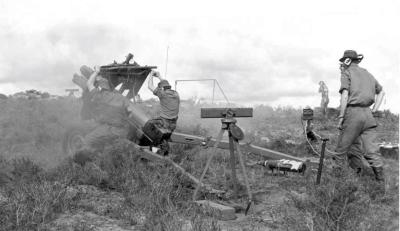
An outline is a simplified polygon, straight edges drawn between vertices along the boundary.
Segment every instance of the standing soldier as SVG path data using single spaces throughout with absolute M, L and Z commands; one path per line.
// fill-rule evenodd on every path
M 156 71 L 151 71 L 148 76 L 149 78 L 148 83 L 148 87 L 150 91 L 159 98 L 161 107 L 160 114 L 158 118 L 154 119 L 156 123 L 160 125 L 164 128 L 169 130 L 172 132 L 175 130 L 177 122 L 179 110 L 180 100 L 179 94 L 174 90 L 172 90 L 170 85 L 168 81 L 161 78 L 160 73 Z M 168 142 L 164 140 L 161 146 L 164 155 L 168 155 L 169 149 Z M 155 88 L 153 81 L 153 76 L 161 80 Z
M 338 126 L 340 133 L 336 151 L 340 153 L 347 153 L 349 165 L 359 173 L 360 173 L 363 167 L 362 161 L 364 157 L 374 172 L 376 180 L 380 181 L 384 181 L 383 161 L 379 152 L 378 146 L 373 144 L 376 134 L 377 123 L 372 113 L 377 111 L 381 105 L 384 94 L 382 87 L 374 77 L 365 69 L 358 66 L 363 57 L 352 50 L 346 50 L 342 58 L 338 59 L 341 63 L 341 86 L 339 92 L 341 94 L 340 107 L 340 112 Z M 372 110 L 369 106 L 373 105 Z
M 321 104 L 320 104 L 324 117 L 327 113 L 327 107 L 329 102 L 328 89 L 326 85 L 323 81 L 320 81 L 319 83 L 320 87 L 319 89 L 319 93 L 321 93 Z

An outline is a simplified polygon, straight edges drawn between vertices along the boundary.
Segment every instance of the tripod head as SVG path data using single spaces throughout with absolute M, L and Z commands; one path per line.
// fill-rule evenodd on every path
M 236 121 L 235 117 L 252 117 L 253 115 L 253 109 L 251 108 L 201 108 L 201 118 L 221 118 L 221 121 L 222 125 L 221 129 L 226 130 L 228 130 L 229 134 L 233 136 L 236 140 L 243 140 L 244 136 L 244 134 L 241 128 L 236 125 L 237 119 Z
M 227 118 L 225 119 L 236 117 L 253 117 L 253 108 L 201 108 L 201 118 Z

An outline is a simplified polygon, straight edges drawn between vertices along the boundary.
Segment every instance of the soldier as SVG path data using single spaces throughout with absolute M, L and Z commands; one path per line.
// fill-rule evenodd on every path
M 377 111 L 381 105 L 384 94 L 382 87 L 374 77 L 365 69 L 358 66 L 363 57 L 352 50 L 346 50 L 342 58 L 338 59 L 341 63 L 341 86 L 339 92 L 341 95 L 339 120 L 337 126 L 340 132 L 336 151 L 340 153 L 347 153 L 349 165 L 359 173 L 363 168 L 363 157 L 367 161 L 369 165 L 374 170 L 376 180 L 384 182 L 383 162 L 377 145 L 372 144 L 375 137 L 377 123 L 372 113 Z M 369 107 L 373 105 L 372 109 Z
M 326 85 L 323 81 L 320 81 L 319 83 L 320 87 L 319 89 L 319 93 L 321 93 L 321 104 L 320 104 L 324 117 L 327 113 L 327 106 L 329 102 L 328 89 Z
M 168 129 L 172 132 L 175 130 L 177 122 L 179 110 L 180 100 L 179 94 L 176 91 L 172 90 L 170 85 L 168 81 L 164 79 L 162 79 L 159 73 L 155 71 L 151 71 L 148 76 L 149 78 L 148 83 L 148 87 L 150 91 L 159 98 L 161 108 L 159 117 L 155 119 L 156 123 L 162 126 L 163 128 Z M 164 155 L 167 155 L 169 151 L 169 147 L 168 142 L 164 140 L 160 148 L 164 150 Z M 155 87 L 153 81 L 153 77 L 159 78 L 160 80 L 157 87 Z
M 131 107 L 132 103 L 122 95 L 116 92 L 112 91 L 108 80 L 99 75 L 100 68 L 95 66 L 95 71 L 92 73 L 87 82 L 88 92 L 86 96 L 91 105 L 91 112 L 94 120 L 97 124 L 96 128 L 84 137 L 84 147 L 76 153 L 73 158 L 75 162 L 85 166 L 89 165 L 103 176 L 101 180 L 106 180 L 107 177 L 97 165 L 93 164 L 97 158 L 97 152 L 104 149 L 106 145 L 111 144 L 118 139 L 127 139 L 129 131 L 129 126 L 127 123 L 130 113 L 133 112 L 133 106 Z

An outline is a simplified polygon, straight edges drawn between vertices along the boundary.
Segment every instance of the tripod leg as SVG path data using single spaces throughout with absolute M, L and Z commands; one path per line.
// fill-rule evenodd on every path
M 192 197 L 193 201 L 195 201 L 197 197 L 198 190 L 199 190 L 202 184 L 202 182 L 208 169 L 211 162 L 214 156 L 215 152 L 212 152 L 208 158 L 206 164 L 206 165 L 199 180 L 199 182 L 197 185 Z M 222 139 L 222 138 L 224 131 L 225 130 L 221 129 L 217 137 L 215 144 L 214 143 L 214 148 L 218 147 L 219 144 Z
M 240 148 L 240 144 L 236 141 L 235 140 L 236 149 L 238 153 L 238 156 L 242 171 L 243 177 L 245 181 L 247 191 L 248 195 L 249 203 L 245 212 L 246 216 L 249 209 L 252 202 L 252 195 L 250 185 L 248 179 L 246 170 L 245 165 L 244 163 L 242 154 Z
M 229 131 L 229 142 L 230 158 L 231 176 L 231 182 L 233 186 L 233 196 L 234 200 L 236 200 L 238 196 L 238 189 L 236 169 L 236 161 L 234 151 L 234 140 L 231 133 Z

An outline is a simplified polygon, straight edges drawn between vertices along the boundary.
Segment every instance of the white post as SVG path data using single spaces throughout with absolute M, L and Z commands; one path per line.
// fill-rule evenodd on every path
M 167 72 L 168 60 L 169 46 L 170 45 L 167 46 L 166 57 L 165 72 L 164 78 L 166 79 L 167 77 Z

